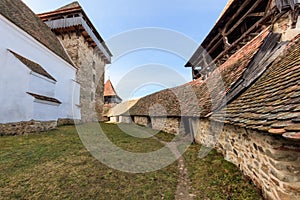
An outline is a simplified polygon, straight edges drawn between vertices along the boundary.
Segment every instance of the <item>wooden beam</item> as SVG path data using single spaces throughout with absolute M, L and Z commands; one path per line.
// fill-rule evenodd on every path
M 263 17 L 265 14 L 265 12 L 260 12 L 258 13 L 252 13 L 247 16 L 248 17 Z
M 238 21 L 231 29 L 226 32 L 226 31 L 228 27 L 245 8 L 248 4 L 250 2 L 246 1 L 245 1 L 238 10 L 231 18 L 226 24 L 223 30 L 218 33 L 216 37 L 212 38 L 214 39 L 210 41 L 210 43 L 204 48 L 208 50 L 207 54 L 211 54 L 223 41 L 224 45 L 225 43 L 223 51 L 227 48 L 228 51 L 228 49 L 232 49 L 231 47 L 236 44 L 238 43 L 239 39 L 235 41 L 229 47 L 228 37 L 226 42 L 226 37 L 231 33 L 244 21 L 246 17 L 247 17 L 252 14 L 250 13 L 263 1 L 261 0 L 257 0 L 246 13 L 242 18 L 238 20 Z M 264 21 L 261 19 L 265 19 L 266 15 L 267 14 L 262 12 L 260 13 L 253 13 L 253 15 L 258 15 L 263 18 L 258 20 L 259 22 Z M 199 63 L 203 62 L 200 56 L 193 60 L 195 60 L 195 65 L 199 64 Z M 248 34 L 252 32 L 251 31 L 254 29 L 253 26 L 247 30 L 243 30 Z M 220 54 L 215 58 L 212 59 L 214 60 L 218 59 Z M 255 22 L 255 26 L 259 25 Z M 257 35 L 254 36 L 259 35 L 256 33 L 252 33 Z M 244 33 L 243 36 L 245 35 Z
M 227 35 L 225 34 L 225 30 L 223 29 L 224 30 L 219 29 L 220 34 L 221 33 L 224 46 L 225 49 L 231 46 L 231 44 L 229 43 Z
M 211 45 L 215 44 L 216 40 L 221 36 L 221 33 L 219 33 L 213 38 L 215 39 L 211 40 L 211 42 L 207 45 L 206 49 L 208 49 L 212 46 Z
M 195 69 L 193 65 L 192 68 L 192 78 L 195 79 L 196 79 L 195 76 L 195 70 L 194 72 Z
M 243 34 L 240 38 L 233 43 L 232 46 L 233 47 L 239 43 L 242 42 L 242 41 L 245 37 L 246 36 L 252 31 L 259 26 L 259 24 L 265 20 L 266 20 L 267 17 L 264 17 L 259 20 L 244 33 Z M 227 49 L 226 50 L 217 56 L 214 60 L 215 61 L 222 57 L 228 50 L 231 50 L 229 49 L 231 48 Z
M 230 19 L 226 24 L 224 28 L 224 31 L 226 31 L 228 27 L 243 10 L 249 3 L 251 1 L 244 1 L 244 2 L 237 11 Z
M 248 15 L 250 13 L 263 1 L 261 0 L 257 0 L 252 6 L 245 14 L 245 15 L 238 20 L 234 25 L 234 26 L 229 29 L 231 30 L 229 30 L 224 34 L 228 35 L 234 31 L 245 19 Z
M 78 40 L 79 38 L 82 34 L 82 32 L 78 26 L 76 26 L 75 30 L 77 38 Z

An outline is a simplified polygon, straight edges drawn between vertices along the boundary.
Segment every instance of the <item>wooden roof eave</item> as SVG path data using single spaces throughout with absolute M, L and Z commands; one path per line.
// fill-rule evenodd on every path
M 224 37 L 232 33 L 233 29 L 239 25 L 250 15 L 253 10 L 259 6 L 259 3 L 262 3 L 262 0 L 256 1 L 251 7 L 244 15 L 242 19 L 236 20 L 239 22 L 234 25 L 232 29 L 227 30 L 230 23 L 232 23 L 237 16 L 245 9 L 249 2 L 245 1 L 238 9 L 238 11 L 236 11 L 237 4 L 238 0 L 234 0 L 232 4 L 228 8 L 220 18 L 216 24 L 202 43 L 186 64 L 185 67 L 189 67 L 196 66 L 203 64 L 201 57 L 210 55 L 213 51 L 221 45 L 225 45 L 224 42 Z M 266 17 L 266 11 L 263 16 L 262 13 L 255 15 L 261 19 L 257 21 L 263 22 Z M 235 45 L 241 41 L 241 37 L 233 43 Z M 228 48 L 224 47 L 223 47 L 226 54 Z M 223 54 L 217 56 L 218 60 L 224 53 L 220 53 Z M 251 31 L 247 31 L 247 34 L 250 34 Z M 241 36 L 243 37 L 246 35 L 244 34 Z M 221 33 L 221 31 L 222 30 L 225 32 Z M 253 27 L 250 29 L 253 30 Z M 270 15 L 270 13 L 267 14 Z M 216 58 L 213 59 L 216 60 Z M 267 7 L 268 8 L 269 4 Z
M 79 6 L 78 7 L 72 8 L 63 9 L 49 12 L 38 14 L 38 15 L 43 21 L 47 21 L 47 20 L 56 16 L 65 15 L 69 14 L 76 13 L 80 12 L 82 15 L 84 19 L 87 23 L 88 25 L 92 30 L 96 36 L 102 44 L 109 55 L 109 56 L 113 56 L 112 54 L 104 42 L 103 38 L 101 36 L 98 32 L 97 30 L 92 23 L 83 9 Z

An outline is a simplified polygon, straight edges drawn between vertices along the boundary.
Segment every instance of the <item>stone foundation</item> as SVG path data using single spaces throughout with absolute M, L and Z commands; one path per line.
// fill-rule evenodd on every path
M 53 129 L 55 129 L 57 126 L 57 121 L 49 121 L 45 122 L 37 121 L 29 121 L 25 122 L 18 122 L 14 123 L 0 124 L 0 134 L 1 136 L 14 135 L 22 135 L 36 132 L 40 132 L 47 131 Z
M 175 118 L 157 117 L 152 117 L 138 116 L 134 116 L 134 123 L 135 123 L 139 125 L 154 128 L 152 129 L 163 131 L 167 133 L 173 134 L 177 134 L 179 129 L 180 119 L 181 118 Z M 120 122 L 127 123 L 131 123 L 131 117 L 122 117 Z
M 72 125 L 76 124 L 75 123 L 74 119 L 58 119 L 57 124 L 57 126 Z

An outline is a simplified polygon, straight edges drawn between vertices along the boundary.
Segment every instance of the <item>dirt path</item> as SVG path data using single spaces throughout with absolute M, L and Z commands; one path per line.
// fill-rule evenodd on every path
M 190 183 L 188 170 L 184 160 L 182 156 L 178 159 L 179 177 L 177 188 L 175 194 L 175 200 L 191 200 L 195 199 L 195 195 L 189 193 L 190 189 Z
M 191 194 L 189 193 L 191 188 L 191 184 L 189 178 L 188 168 L 187 167 L 184 159 L 181 154 L 177 148 L 179 144 L 178 142 L 165 142 L 154 136 L 152 137 L 155 139 L 170 149 L 170 150 L 178 160 L 178 169 L 179 173 L 178 182 L 175 194 L 175 200 L 194 200 L 196 196 L 197 195 Z M 138 133 L 143 135 L 144 136 L 148 136 L 152 135 L 147 132 L 148 131 L 143 131 L 139 130 Z M 181 138 L 185 144 L 190 138 Z M 188 140 L 184 142 L 184 139 Z
M 178 161 L 178 167 L 179 175 L 177 187 L 175 194 L 175 200 L 194 200 L 196 196 L 192 194 L 189 193 L 189 192 L 191 188 L 191 184 L 189 178 L 188 168 L 187 167 L 184 159 L 181 155 L 177 148 L 177 147 L 176 143 L 170 142 L 172 143 L 168 143 L 160 140 L 156 138 L 158 140 L 163 144 L 167 146 L 176 157 L 179 157 L 177 161 Z

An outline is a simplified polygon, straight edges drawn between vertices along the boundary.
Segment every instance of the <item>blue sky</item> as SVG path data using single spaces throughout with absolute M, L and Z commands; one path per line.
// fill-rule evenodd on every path
M 120 96 L 124 99 L 130 99 L 143 96 L 165 88 L 172 87 L 191 81 L 191 73 L 190 69 L 183 68 L 185 63 L 207 35 L 215 23 L 226 4 L 227 0 L 140 0 L 79 0 L 79 2 L 103 38 L 114 55 L 112 64 L 107 67 L 106 79 L 110 78 Z M 72 2 L 72 0 L 53 0 L 49 1 L 33 0 L 23 0 L 34 12 L 38 13 L 50 11 Z M 125 48 L 127 51 L 120 53 L 121 48 Z

